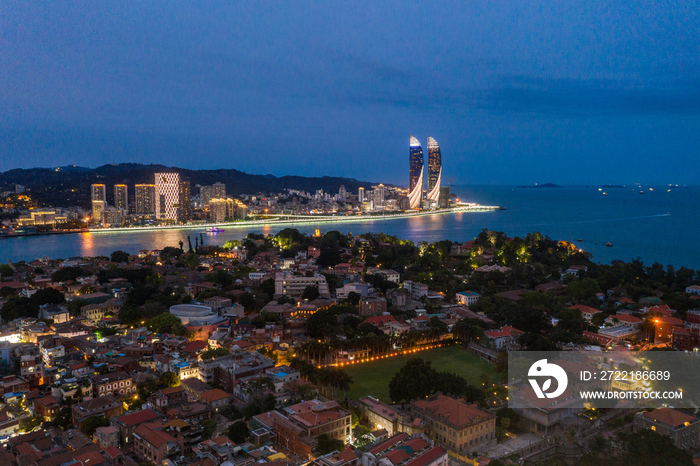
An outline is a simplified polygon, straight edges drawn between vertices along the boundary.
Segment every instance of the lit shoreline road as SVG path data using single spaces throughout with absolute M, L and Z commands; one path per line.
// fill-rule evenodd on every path
M 497 206 L 464 205 L 451 208 L 419 212 L 406 212 L 384 215 L 336 216 L 310 215 L 285 215 L 279 214 L 279 219 L 254 220 L 224 223 L 205 223 L 178 225 L 148 226 L 140 226 L 117 228 L 91 228 L 87 230 L 91 233 L 110 232 L 133 232 L 154 231 L 174 229 L 199 229 L 211 227 L 218 228 L 228 227 L 233 228 L 248 228 L 252 226 L 279 225 L 310 224 L 337 223 L 366 221 L 387 220 L 430 215 L 437 215 L 462 212 L 483 212 L 499 210 L 505 210 L 501 207 Z M 276 216 L 271 214 L 266 216 Z

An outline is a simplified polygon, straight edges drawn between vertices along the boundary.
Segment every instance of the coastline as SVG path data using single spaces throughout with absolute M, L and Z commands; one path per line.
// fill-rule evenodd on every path
M 461 212 L 483 212 L 501 210 L 505 210 L 505 208 L 498 206 L 469 205 L 429 211 L 415 212 L 405 212 L 387 215 L 337 216 L 318 216 L 298 217 L 293 219 L 287 218 L 243 221 L 222 223 L 208 223 L 177 225 L 147 226 L 120 228 L 94 228 L 78 232 L 100 233 L 133 232 L 154 231 L 187 229 L 199 229 L 211 227 L 247 228 L 253 226 L 280 225 L 336 223 L 357 222 L 379 220 L 389 220 L 430 215 L 438 215 Z

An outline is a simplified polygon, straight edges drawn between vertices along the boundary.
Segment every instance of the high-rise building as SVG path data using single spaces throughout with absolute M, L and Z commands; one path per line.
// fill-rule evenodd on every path
M 91 194 L 92 212 L 93 222 L 97 223 L 102 221 L 102 214 L 106 208 L 106 186 L 103 184 L 92 184 L 91 187 Z
M 440 148 L 436 140 L 431 137 L 428 137 L 428 190 L 427 197 L 430 202 L 438 202 L 440 195 L 441 171 L 442 171 L 441 160 L 441 155 Z
M 186 223 L 192 219 L 191 191 L 190 182 L 188 179 L 182 179 L 179 183 L 179 200 L 177 214 L 178 223 Z
M 440 208 L 448 208 L 449 206 L 450 194 L 450 187 L 449 185 L 447 186 L 441 186 L 440 189 L 438 204 Z
M 423 153 L 421 144 L 412 134 L 410 137 L 409 164 L 409 192 L 408 196 L 411 210 L 420 208 L 423 192 L 423 183 L 424 161 Z
M 382 183 L 373 189 L 372 196 L 373 203 L 375 209 L 381 207 L 385 206 L 385 187 Z
M 226 185 L 222 183 L 218 182 L 212 185 L 200 186 L 200 199 L 202 206 L 206 206 L 213 199 L 226 199 Z
M 155 173 L 155 208 L 156 218 L 160 220 L 177 220 L 177 207 L 179 203 L 180 183 L 180 177 L 178 173 Z
M 125 211 L 128 211 L 128 189 L 127 185 L 119 184 L 114 186 L 114 206 L 118 209 Z
M 341 185 L 339 189 L 339 200 L 344 201 L 345 201 L 347 197 L 347 193 L 346 189 L 344 185 Z
M 360 187 L 358 190 L 358 200 L 360 204 L 364 202 L 365 198 L 365 189 L 364 187 Z
M 240 220 L 245 219 L 247 212 L 247 207 L 242 203 L 240 201 L 229 198 L 225 199 L 211 199 L 209 204 L 214 221 L 221 223 L 222 222 L 234 220 Z
M 155 201 L 156 197 L 155 192 L 155 184 L 137 184 L 135 187 L 135 213 L 142 215 L 153 215 L 155 212 Z

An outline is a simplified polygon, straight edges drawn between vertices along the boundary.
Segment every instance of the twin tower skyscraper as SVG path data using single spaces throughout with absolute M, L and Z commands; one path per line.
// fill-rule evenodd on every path
M 424 159 L 422 147 L 418 139 L 411 135 L 410 138 L 409 161 L 409 192 L 408 196 L 411 209 L 420 209 L 423 200 L 424 172 Z M 436 140 L 428 136 L 428 163 L 427 168 L 428 188 L 426 198 L 430 204 L 439 202 L 442 167 L 440 148 Z

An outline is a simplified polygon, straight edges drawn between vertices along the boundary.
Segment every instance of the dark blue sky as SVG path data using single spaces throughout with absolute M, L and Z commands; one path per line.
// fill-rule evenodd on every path
M 457 184 L 555 183 L 671 183 L 700 184 L 700 8 L 697 2 L 544 0 L 491 2 L 473 1 L 272 2 L 3 2 L 0 8 L 0 169 L 75 164 L 93 167 L 114 162 L 162 163 L 191 168 L 235 168 L 254 173 L 348 176 L 366 180 L 407 184 L 409 134 L 414 133 L 426 147 L 427 136 L 435 136 L 442 148 L 444 179 Z

